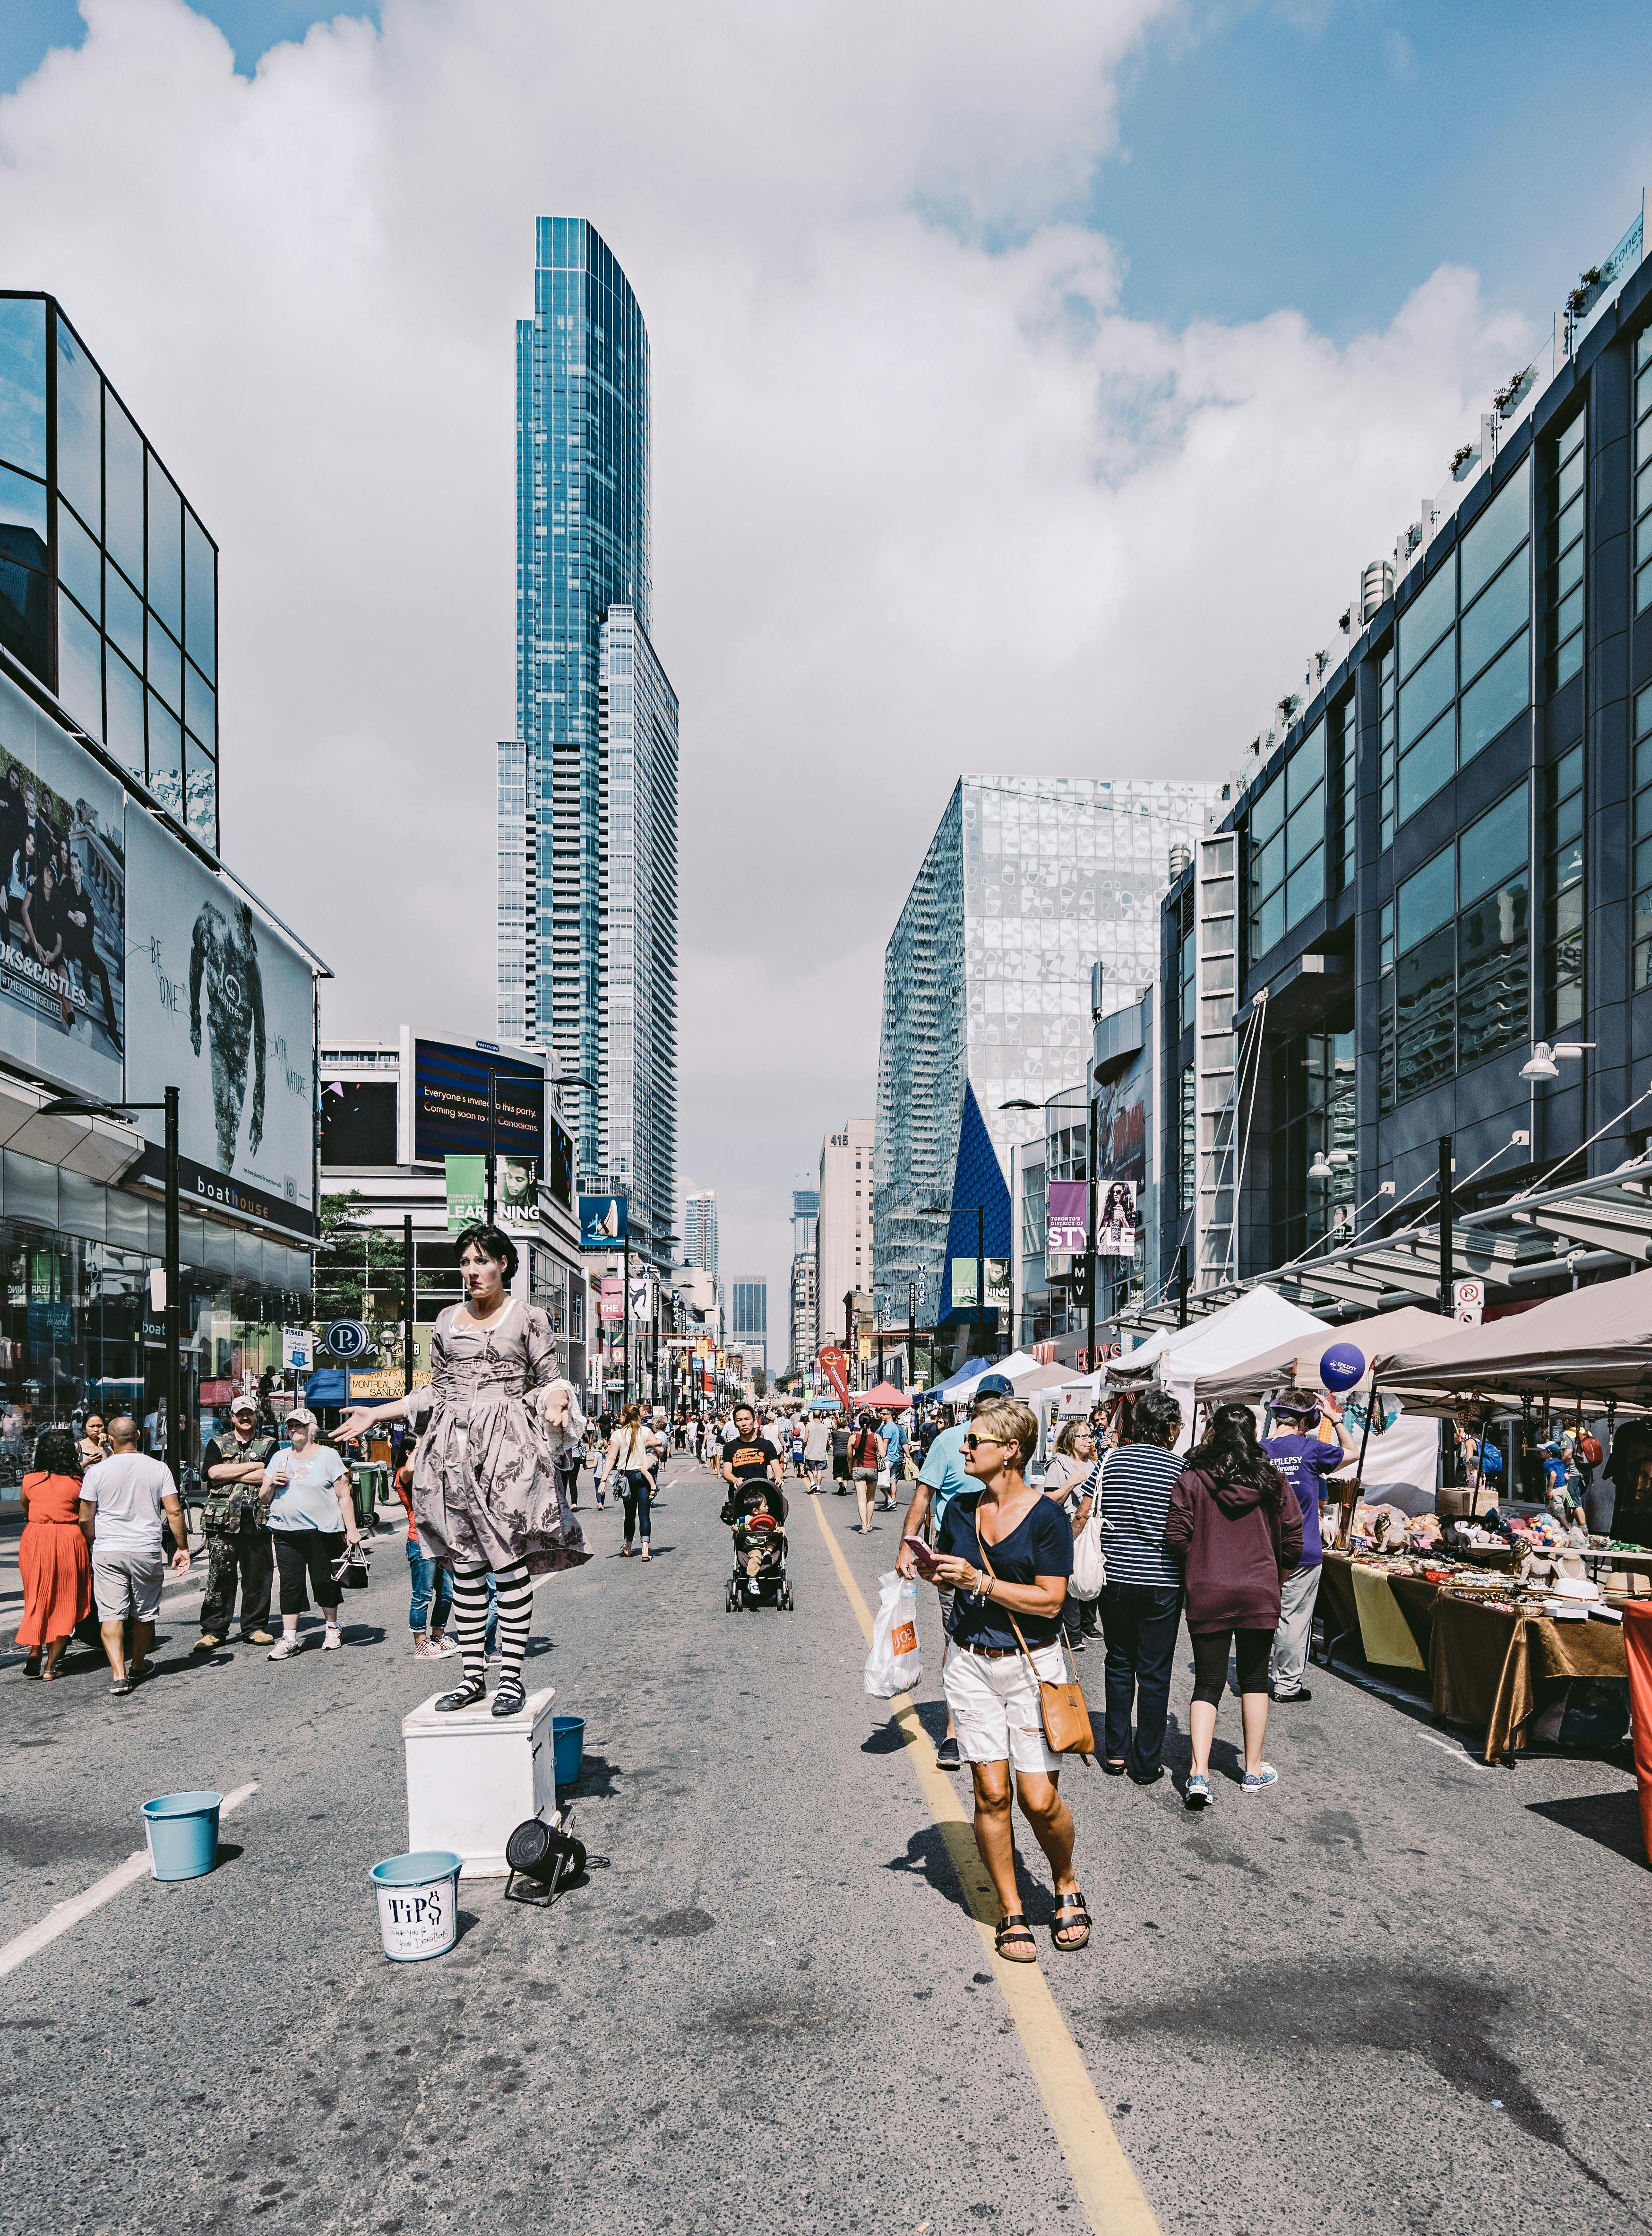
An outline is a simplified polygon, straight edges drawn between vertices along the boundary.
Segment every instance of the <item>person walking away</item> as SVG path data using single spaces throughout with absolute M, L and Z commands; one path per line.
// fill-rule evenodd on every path
M 895 1503 L 895 1484 L 901 1478 L 903 1457 L 908 1441 L 908 1431 L 900 1413 L 892 1413 L 886 1419 L 880 1437 L 880 1462 L 879 1485 L 882 1504 L 885 1510 L 892 1509 Z
M 14 1642 L 26 1650 L 25 1676 L 52 1681 L 76 1625 L 86 1619 L 92 1608 L 91 1553 L 80 1522 L 82 1472 L 75 1438 L 71 1430 L 52 1426 L 41 1433 L 36 1442 L 33 1469 L 23 1476 L 20 1490 L 26 1517 L 17 1552 L 24 1611 Z
M 965 1464 L 964 1442 L 968 1428 L 961 1422 L 943 1430 L 931 1440 L 901 1530 L 902 1542 L 896 1555 L 896 1569 L 907 1578 L 917 1575 L 916 1558 L 903 1541 L 908 1537 L 924 1536 L 924 1524 L 933 1508 L 933 1525 L 937 1539 L 950 1500 L 970 1484 Z M 978 1411 L 1013 1395 L 1008 1378 L 988 1372 L 978 1383 L 972 1406 Z M 947 1729 L 936 1757 L 940 1767 L 951 1770 L 961 1767 L 959 1744 L 949 1703 Z M 940 1595 L 943 1626 L 950 1633 L 953 1608 L 949 1592 L 943 1588 Z
M 1275 1702 L 1311 1700 L 1311 1690 L 1303 1684 L 1323 1559 L 1321 1517 L 1323 1482 L 1356 1461 L 1358 1446 L 1342 1423 L 1335 1400 L 1306 1393 L 1276 1401 L 1274 1411 L 1281 1424 L 1280 1432 L 1263 1440 L 1261 1447 L 1295 1494 L 1303 1527 L 1301 1562 L 1282 1582 L 1281 1616 L 1270 1656 L 1269 1674 Z M 1335 1433 L 1335 1442 L 1327 1442 L 1318 1432 L 1322 1413 Z
M 804 1459 L 804 1425 L 802 1412 L 792 1417 L 786 1428 L 786 1444 L 794 1479 L 803 1479 L 806 1472 Z
M 446 1634 L 446 1625 L 452 1604 L 452 1573 L 426 1551 L 420 1542 L 413 1504 L 412 1484 L 417 1440 L 411 1438 L 391 1481 L 407 1515 L 406 1549 L 410 1572 L 410 1591 L 409 1623 L 413 1640 L 414 1658 L 423 1660 L 449 1658 L 459 1652 L 457 1641 Z
M 112 1673 L 111 1694 L 126 1695 L 148 1672 L 166 1565 L 162 1536 L 162 1514 L 170 1527 L 175 1545 L 170 1565 L 174 1571 L 187 1571 L 191 1564 L 185 1518 L 175 1481 L 166 1464 L 138 1451 L 138 1424 L 130 1414 L 119 1414 L 108 1423 L 111 1455 L 86 1471 L 81 1485 L 79 1521 L 90 1549 L 92 1582 L 102 1643 Z M 125 1643 L 128 1616 L 132 1621 L 132 1659 L 128 1668 Z
M 1162 1755 L 1181 1611 L 1183 1577 L 1180 1563 L 1165 1550 L 1164 1539 L 1171 1498 L 1184 1463 L 1173 1448 L 1183 1424 L 1180 1405 L 1167 1389 L 1151 1384 L 1131 1409 L 1127 1440 L 1107 1453 L 1098 1493 L 1103 1519 L 1106 1578 L 1098 1608 L 1105 1645 L 1105 1715 L 1101 1765 L 1110 1775 L 1127 1774 L 1138 1785 L 1155 1784 L 1163 1774 Z
M 228 1636 L 239 1585 L 242 1642 L 267 1647 L 274 1643 L 269 1627 L 274 1561 L 262 1496 L 266 1464 L 275 1450 L 275 1439 L 259 1432 L 258 1400 L 244 1394 L 234 1398 L 231 1410 L 231 1435 L 210 1438 L 202 1457 L 202 1472 L 207 1489 L 201 1524 L 208 1561 L 207 1582 L 201 1607 L 201 1631 L 195 1651 L 216 1650 Z
M 832 1452 L 832 1430 L 826 1416 L 816 1413 L 810 1417 L 804 1437 L 803 1455 L 810 1496 L 818 1496 Z
M 309 1608 L 306 1584 L 324 1617 L 323 1651 L 342 1647 L 338 1614 L 343 1590 L 332 1574 L 347 1546 L 360 1543 L 347 1469 L 335 1449 L 315 1443 L 316 1417 L 306 1408 L 296 1407 L 285 1417 L 290 1446 L 273 1454 L 265 1469 L 265 1489 L 279 1574 L 283 1634 L 266 1658 L 273 1662 L 289 1660 L 301 1649 L 298 1617 Z
M 879 1443 L 875 1417 L 871 1411 L 862 1412 L 851 1438 L 850 1464 L 862 1535 L 869 1533 L 875 1505 L 880 1459 Z
M 1075 1537 L 1091 1518 L 1100 1465 L 1094 1434 L 1087 1419 L 1067 1422 L 1058 1433 L 1053 1454 L 1054 1475 L 1046 1474 L 1043 1489 L 1064 1507 Z M 1098 1621 L 1097 1602 L 1081 1601 L 1070 1591 L 1064 1608 L 1064 1632 L 1071 1651 L 1084 1652 L 1086 1634 L 1095 1631 Z
M 1186 1619 L 1195 1653 L 1195 1681 L 1190 1721 L 1193 1762 L 1183 1796 L 1188 1808 L 1210 1805 L 1209 1759 L 1231 1648 L 1242 1704 L 1244 1753 L 1243 1792 L 1255 1795 L 1277 1782 L 1277 1772 L 1262 1758 L 1269 1705 L 1268 1665 L 1281 1614 L 1282 1578 L 1301 1564 L 1303 1524 L 1295 1494 L 1261 1449 L 1249 1408 L 1235 1403 L 1216 1408 L 1205 1441 L 1190 1451 L 1173 1488 L 1164 1534 L 1166 1549 L 1183 1555 Z
M 624 1507 L 624 1542 L 621 1557 L 632 1556 L 633 1533 L 640 1536 L 640 1556 L 646 1562 L 651 1559 L 651 1503 L 654 1484 L 651 1444 L 641 1424 L 640 1407 L 634 1404 L 626 1406 L 606 1450 L 611 1481 L 619 1487 Z
M 962 1757 L 973 1771 L 976 1843 L 1004 1910 L 996 1935 L 998 1954 L 1009 1963 L 1036 1963 L 1035 1940 L 1019 1904 L 1012 1820 L 1012 1789 L 1052 1869 L 1057 1903 L 1052 1937 L 1057 1949 L 1075 1952 L 1089 1941 L 1091 1921 L 1072 1865 L 1074 1825 L 1058 1784 L 1062 1759 L 1046 1746 L 1039 1682 L 1065 1680 L 1066 1663 L 1060 1641 L 1060 1615 L 1072 1567 L 1072 1534 L 1062 1507 L 1025 1481 L 1024 1468 L 1038 1444 L 1037 1417 L 1011 1398 L 978 1407 L 962 1440 L 963 1465 L 971 1487 L 948 1500 L 929 1580 L 954 1593 L 943 1681 Z
M 835 1421 L 831 1434 L 831 1458 L 835 1495 L 846 1495 L 851 1481 L 850 1445 L 855 1432 L 851 1423 Z

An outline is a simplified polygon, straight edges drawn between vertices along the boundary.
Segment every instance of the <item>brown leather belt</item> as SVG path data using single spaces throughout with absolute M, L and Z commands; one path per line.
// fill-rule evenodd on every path
M 980 1646 L 964 1645 L 959 1650 L 987 1659 L 1015 1658 L 1019 1654 L 1019 1648 L 1014 1647 L 994 1647 Z

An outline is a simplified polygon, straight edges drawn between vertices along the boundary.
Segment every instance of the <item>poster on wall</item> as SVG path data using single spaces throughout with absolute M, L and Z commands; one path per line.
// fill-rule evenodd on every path
M 1134 1257 L 1139 1235 L 1136 1182 L 1116 1178 L 1104 1184 L 1098 1215 L 1097 1254 L 1107 1257 Z
M 580 1231 L 580 1246 L 587 1250 L 601 1250 L 622 1247 L 626 1240 L 628 1200 L 624 1196 L 580 1196 L 578 1200 L 578 1214 Z
M 314 1005 L 311 963 L 298 948 L 141 807 L 128 805 L 127 1004 L 129 1029 L 126 1092 L 137 1100 L 159 1100 L 168 1083 L 180 1088 L 180 1142 L 184 1202 L 215 1203 L 300 1235 L 313 1233 Z M 145 1112 L 139 1120 L 151 1143 L 140 1168 L 148 1179 L 162 1177 L 161 1113 Z
M 973 1257 L 953 1259 L 951 1271 L 951 1292 L 953 1309 L 974 1309 L 976 1299 L 977 1260 Z M 987 1257 L 985 1261 L 986 1309 L 1007 1309 L 1010 1303 L 1010 1262 L 1006 1259 Z
M 0 911 L 4 911 L 0 958 L 0 1054 L 71 1087 L 114 1100 L 125 1090 L 121 1060 L 125 1037 L 125 796 L 121 787 L 9 683 L 0 679 Z

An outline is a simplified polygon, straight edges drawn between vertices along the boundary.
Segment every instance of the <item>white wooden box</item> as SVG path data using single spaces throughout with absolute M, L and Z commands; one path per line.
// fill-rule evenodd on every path
M 489 1700 L 451 1713 L 436 1713 L 434 1695 L 403 1720 L 407 1785 L 409 1851 L 443 1848 L 461 1856 L 463 1877 L 504 1876 L 506 1844 L 516 1825 L 530 1817 L 551 1817 L 555 1808 L 552 1687 L 528 1693 L 525 1707 L 515 1718 L 495 1719 Z

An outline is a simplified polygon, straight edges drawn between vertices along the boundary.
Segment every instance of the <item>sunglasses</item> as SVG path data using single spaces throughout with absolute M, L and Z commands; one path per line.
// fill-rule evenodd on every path
M 963 1439 L 963 1450 L 974 1453 L 986 1444 L 999 1449 L 1010 1449 L 1012 1444 L 1006 1440 L 987 1437 L 981 1437 L 970 1432 Z

